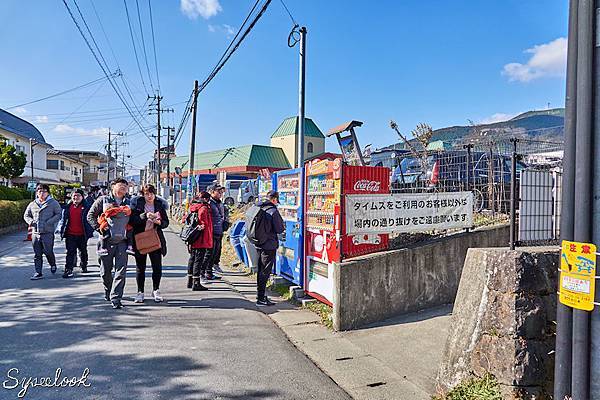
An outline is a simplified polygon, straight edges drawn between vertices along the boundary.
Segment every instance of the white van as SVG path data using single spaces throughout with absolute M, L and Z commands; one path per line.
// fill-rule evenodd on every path
M 257 197 L 257 183 L 255 178 L 251 180 L 247 180 L 242 183 L 240 187 L 239 192 L 237 199 L 238 204 L 242 204 L 253 203 Z

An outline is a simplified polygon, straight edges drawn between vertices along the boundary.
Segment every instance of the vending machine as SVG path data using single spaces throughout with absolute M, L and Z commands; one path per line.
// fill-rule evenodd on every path
M 303 254 L 303 209 L 302 207 L 304 179 L 303 168 L 280 171 L 274 174 L 273 184 L 279 194 L 279 204 L 278 209 L 285 223 L 285 230 L 284 234 L 280 236 L 280 244 L 277 252 L 276 269 L 276 274 L 298 285 L 302 286 L 303 282 L 303 264 L 302 260 Z
M 305 164 L 305 182 L 304 221 L 305 225 L 304 246 L 305 255 L 304 274 L 304 291 L 318 300 L 332 305 L 334 289 L 333 271 L 336 264 L 340 264 L 343 260 L 387 249 L 389 238 L 387 234 L 354 236 L 346 234 L 346 228 L 344 222 L 344 212 L 345 196 L 349 194 L 390 194 L 389 182 L 390 170 L 384 167 L 353 166 L 345 165 L 340 157 L 333 160 L 311 160 Z

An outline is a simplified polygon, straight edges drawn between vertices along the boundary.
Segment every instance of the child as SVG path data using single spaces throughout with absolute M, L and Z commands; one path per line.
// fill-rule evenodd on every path
M 120 213 L 123 213 L 128 216 L 131 214 L 131 208 L 128 206 L 122 206 L 118 207 L 108 207 L 98 218 L 98 222 L 100 226 L 99 231 L 102 233 L 97 245 L 97 253 L 100 257 L 108 255 L 108 241 L 111 236 L 109 226 L 112 223 L 110 218 Z M 127 248 L 126 253 L 130 255 L 135 255 L 135 252 L 133 248 L 133 237 L 131 225 L 127 224 L 126 227 L 126 231 L 125 235 L 127 240 Z

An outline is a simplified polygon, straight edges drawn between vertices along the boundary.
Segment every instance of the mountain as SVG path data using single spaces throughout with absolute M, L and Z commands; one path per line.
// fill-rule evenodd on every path
M 493 134 L 495 140 L 517 137 L 517 138 L 534 140 L 556 142 L 562 142 L 564 133 L 564 108 L 553 109 L 537 111 L 529 111 L 516 116 L 509 120 L 489 124 L 462 126 L 455 126 L 444 128 L 434 130 L 431 141 L 441 141 L 448 142 L 455 144 L 479 137 L 492 136 Z

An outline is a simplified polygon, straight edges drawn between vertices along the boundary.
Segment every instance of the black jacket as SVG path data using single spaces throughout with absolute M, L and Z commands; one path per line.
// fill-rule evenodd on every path
M 129 222 L 133 229 L 134 239 L 136 234 L 145 231 L 145 228 L 147 219 L 145 209 L 146 199 L 142 196 L 137 196 L 132 199 L 131 202 L 132 213 Z M 167 205 L 163 199 L 156 197 L 154 201 L 154 208 L 155 212 L 159 212 L 161 217 L 161 225 L 155 225 L 161 244 L 161 252 L 164 257 L 167 253 L 167 247 L 164 235 L 163 230 L 169 226 L 169 221 L 166 209 Z M 135 247 L 135 239 L 134 241 L 134 249 Z
M 285 231 L 285 224 L 276 206 L 272 202 L 265 200 L 257 206 L 265 211 L 266 214 L 264 223 L 265 225 L 266 237 L 262 238 L 258 238 L 261 244 L 259 249 L 266 250 L 276 250 L 279 246 L 278 235 Z

